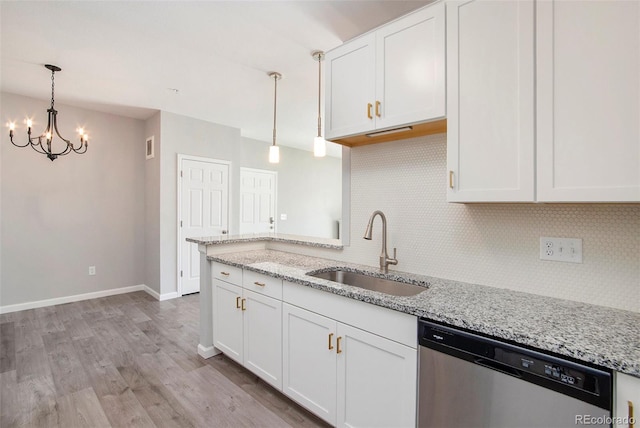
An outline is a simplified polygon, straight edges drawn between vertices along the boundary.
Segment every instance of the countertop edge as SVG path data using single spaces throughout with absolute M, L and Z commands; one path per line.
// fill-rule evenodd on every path
M 604 352 L 583 351 L 566 344 L 555 346 L 544 341 L 544 337 L 529 335 L 496 325 L 488 325 L 471 322 L 468 320 L 452 317 L 440 312 L 405 304 L 399 299 L 376 292 L 364 292 L 349 286 L 338 288 L 330 286 L 323 282 L 332 283 L 329 281 L 316 278 L 294 276 L 280 273 L 241 262 L 233 262 L 224 257 L 228 254 L 220 254 L 213 256 L 208 256 L 207 260 L 252 271 L 312 288 L 397 311 L 466 329 L 533 348 L 582 361 L 640 378 L 640 361 L 632 361 L 614 358 Z M 353 265 L 352 263 L 334 261 L 336 266 Z M 426 287 L 431 286 L 424 276 L 425 280 L 422 285 Z M 371 274 L 374 268 L 360 270 Z M 410 277 L 421 277 L 421 275 L 406 273 Z M 393 271 L 401 278 L 405 273 Z M 408 280 L 404 282 L 416 283 Z M 351 270 L 358 271 L 356 267 Z M 467 284 L 473 286 L 476 284 Z

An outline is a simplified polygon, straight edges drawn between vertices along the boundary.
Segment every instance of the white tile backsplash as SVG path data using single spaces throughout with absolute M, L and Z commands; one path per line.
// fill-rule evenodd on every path
M 375 219 L 373 241 L 362 240 L 369 216 L 376 208 L 384 211 L 388 220 L 389 252 L 394 246 L 398 248 L 399 270 L 574 300 L 640 312 L 640 204 L 454 204 L 446 202 L 446 134 L 354 148 L 351 153 L 351 246 L 345 249 L 344 258 L 354 262 L 376 266 L 381 246 L 381 220 Z M 539 240 L 540 236 L 583 238 L 584 263 L 576 264 L 539 260 Z

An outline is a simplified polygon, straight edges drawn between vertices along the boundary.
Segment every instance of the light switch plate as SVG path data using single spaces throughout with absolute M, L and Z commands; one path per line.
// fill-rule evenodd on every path
M 287 220 L 287 214 L 280 214 L 280 220 Z
M 574 263 L 583 263 L 582 248 L 582 239 L 578 238 L 567 238 L 545 237 L 540 237 L 540 260 L 547 260 Z

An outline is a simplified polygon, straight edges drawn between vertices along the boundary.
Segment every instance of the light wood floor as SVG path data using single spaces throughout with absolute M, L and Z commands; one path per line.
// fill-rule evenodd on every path
M 199 304 L 197 294 L 159 303 L 143 291 L 51 307 L 0 315 L 0 426 L 93 427 L 246 427 L 327 427 L 325 423 L 295 404 L 236 363 L 221 355 L 205 360 L 197 355 Z

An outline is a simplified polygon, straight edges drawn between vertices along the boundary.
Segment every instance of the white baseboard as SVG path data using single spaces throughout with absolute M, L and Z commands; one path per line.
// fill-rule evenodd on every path
M 156 299 L 160 301 L 162 301 L 172 299 L 179 297 L 177 292 L 166 293 L 161 295 L 157 292 L 149 287 L 145 285 L 144 287 L 144 291 Z
M 2 314 L 31 309 L 57 305 L 85 300 L 104 297 L 121 294 L 139 291 L 146 291 L 151 289 L 145 285 L 137 285 L 133 286 L 88 293 L 49 299 L 4 306 L 0 306 L 0 314 Z
M 221 351 L 220 351 L 213 346 L 207 347 L 202 346 L 204 345 L 199 344 L 197 350 L 199 355 L 203 358 L 207 359 L 212 357 L 221 353 Z

